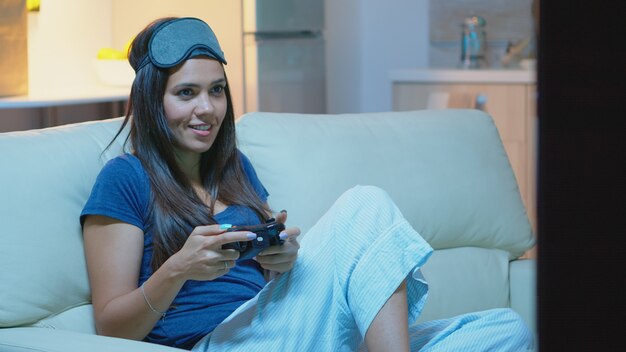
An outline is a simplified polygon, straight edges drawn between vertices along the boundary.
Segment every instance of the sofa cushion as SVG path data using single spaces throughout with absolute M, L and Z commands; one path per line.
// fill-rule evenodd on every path
M 496 308 L 510 307 L 509 261 L 508 253 L 502 250 L 471 247 L 460 247 L 458 248 L 435 250 L 429 260 L 422 269 L 423 274 L 429 285 L 429 293 L 424 309 L 416 322 L 422 322 L 437 319 L 446 318 L 466 313 Z
M 90 293 L 83 250 L 79 214 L 91 190 L 95 177 L 106 160 L 120 152 L 120 144 L 116 144 L 105 154 L 101 155 L 104 148 L 110 141 L 119 127 L 120 119 L 103 122 L 92 122 L 33 131 L 4 133 L 0 135 L 0 192 L 1 196 L 0 209 L 0 281 L 2 285 L 0 292 L 0 327 L 6 327 L 30 324 L 44 318 L 90 302 Z
M 288 224 L 301 227 L 303 232 L 311 227 L 341 193 L 357 184 L 377 186 L 387 191 L 416 230 L 436 249 L 470 246 L 507 250 L 511 258 L 520 256 L 534 244 L 531 229 L 515 178 L 496 128 L 490 116 L 478 110 L 425 110 L 421 111 L 331 115 L 318 115 L 259 113 L 244 115 L 237 124 L 240 147 L 250 158 L 261 180 L 270 193 L 270 205 L 276 210 L 287 209 L 289 214 Z
M 90 334 L 96 334 L 93 311 L 93 306 L 90 304 L 85 304 L 71 308 L 67 310 L 47 317 L 29 326 L 32 327 L 37 327 L 60 330 L 67 330 Z
M 33 352 L 37 351 L 56 352 L 171 352 L 181 352 L 186 350 L 178 349 L 161 345 L 126 339 L 95 335 L 68 331 L 28 327 L 30 328 L 22 328 L 0 329 L 0 351 L 5 352 Z
M 515 260 L 510 263 L 509 278 L 510 276 L 510 299 L 511 308 L 517 311 L 522 317 L 532 331 L 537 331 L 536 318 L 536 261 L 533 259 L 526 259 L 522 260 Z

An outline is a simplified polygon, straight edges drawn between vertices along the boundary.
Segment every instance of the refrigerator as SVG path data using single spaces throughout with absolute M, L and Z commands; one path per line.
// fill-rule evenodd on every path
M 326 113 L 325 47 L 324 32 L 324 0 L 242 0 L 243 2 L 244 106 L 245 112 L 261 111 L 268 112 L 313 113 Z

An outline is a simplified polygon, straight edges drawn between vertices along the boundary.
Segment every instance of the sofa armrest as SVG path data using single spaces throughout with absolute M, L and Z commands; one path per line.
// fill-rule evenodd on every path
M 47 352 L 113 352 L 117 351 L 122 352 L 132 351 L 151 352 L 173 352 L 182 350 L 150 343 L 131 340 L 94 335 L 64 330 L 49 329 L 45 328 L 24 327 L 22 328 L 0 328 L 0 351 L 7 352 L 30 352 L 34 351 Z
M 517 312 L 525 321 L 531 330 L 536 332 L 536 261 L 533 259 L 518 259 L 510 262 L 510 298 L 511 308 Z

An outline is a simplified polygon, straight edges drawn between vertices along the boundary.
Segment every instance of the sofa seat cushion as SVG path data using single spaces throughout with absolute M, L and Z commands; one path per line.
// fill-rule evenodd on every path
M 52 329 L 65 330 L 90 334 L 96 334 L 93 311 L 93 306 L 90 304 L 84 304 L 50 316 L 38 321 L 29 327 L 38 327 Z
M 426 110 L 420 111 L 333 115 L 318 115 L 259 113 L 244 115 L 237 124 L 240 147 L 250 158 L 261 180 L 270 193 L 269 203 L 275 210 L 288 209 L 290 225 L 302 227 L 303 233 L 315 223 L 341 193 L 357 184 L 377 186 L 387 191 L 414 228 L 436 249 L 470 246 L 501 249 L 509 253 L 511 258 L 518 257 L 533 245 L 533 237 L 515 177 L 495 126 L 490 116 L 478 110 Z
M 67 331 L 42 328 L 27 327 L 21 328 L 0 329 L 0 351 L 5 352 L 31 352 L 35 351 L 58 352 L 127 352 L 131 351 L 144 352 L 174 352 L 183 350 L 150 343 L 119 338 L 115 338 Z
M 418 322 L 451 317 L 461 314 L 495 308 L 510 307 L 510 298 L 509 261 L 507 252 L 496 249 L 486 249 L 474 247 L 459 247 L 459 248 L 436 250 L 422 269 L 423 274 L 429 285 L 429 294 L 423 311 L 419 318 Z

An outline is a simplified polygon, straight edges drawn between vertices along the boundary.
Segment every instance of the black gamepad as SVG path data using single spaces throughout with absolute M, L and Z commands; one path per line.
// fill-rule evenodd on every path
M 249 241 L 244 241 L 228 243 L 222 246 L 223 249 L 234 249 L 240 251 L 240 256 L 238 260 L 243 260 L 250 259 L 254 257 L 265 248 L 275 245 L 281 245 L 285 242 L 279 236 L 281 231 L 285 230 L 284 224 L 279 222 L 272 218 L 265 223 L 257 225 L 245 226 L 234 226 L 227 230 L 227 232 L 240 231 L 249 231 L 257 234 L 257 238 Z

